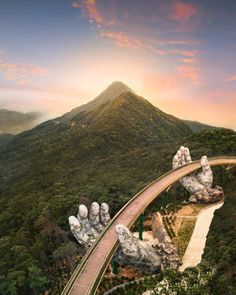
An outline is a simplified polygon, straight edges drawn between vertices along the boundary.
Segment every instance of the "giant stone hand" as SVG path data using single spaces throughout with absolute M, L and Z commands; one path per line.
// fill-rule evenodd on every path
M 94 243 L 96 239 L 99 234 L 110 221 L 109 208 L 106 203 L 101 203 L 101 208 L 97 202 L 93 202 L 90 208 L 89 215 L 88 219 L 88 210 L 86 206 L 81 204 L 79 207 L 77 218 L 74 216 L 69 216 L 69 223 L 71 231 L 79 243 L 88 248 Z
M 210 166 L 206 155 L 201 158 L 201 163 L 202 171 L 194 175 L 187 176 L 180 179 L 180 183 L 191 193 L 189 200 L 191 202 L 195 202 L 212 203 L 221 200 L 223 197 L 223 191 L 221 187 L 217 186 L 214 188 L 212 188 L 213 180 L 213 173 Z M 177 152 L 173 159 L 172 165 L 173 169 L 175 169 L 184 165 L 188 164 L 192 162 L 191 156 L 188 148 L 181 146 Z
M 115 229 L 120 243 L 120 247 L 117 252 L 114 259 L 122 265 L 132 265 L 139 269 L 143 272 L 150 273 L 155 273 L 157 270 L 162 269 L 167 267 L 176 268 L 181 264 L 181 260 L 178 255 L 177 250 L 171 241 L 164 228 L 161 215 L 158 212 L 157 217 L 157 221 L 158 225 L 156 228 L 157 235 L 155 240 L 154 238 L 152 245 L 148 245 L 134 237 L 132 235 L 128 228 L 120 224 L 116 225 Z
M 115 255 L 115 259 L 121 264 L 128 265 L 132 265 L 143 270 L 144 271 L 148 271 L 152 272 L 161 268 L 161 260 L 159 256 L 155 254 L 153 247 L 145 248 L 137 238 L 133 237 L 131 233 L 128 228 L 120 224 L 115 226 L 116 232 L 121 245 L 121 247 Z
M 75 216 L 70 216 L 69 219 L 69 223 L 71 231 L 76 239 L 79 243 L 84 245 L 87 249 L 90 245 L 91 247 L 91 241 L 88 235 L 86 234 L 84 229 L 81 224 Z

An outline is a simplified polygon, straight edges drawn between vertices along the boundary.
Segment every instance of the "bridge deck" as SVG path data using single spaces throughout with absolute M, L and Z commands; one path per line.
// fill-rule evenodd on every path
M 62 293 L 64 295 L 68 294 L 75 295 L 94 295 L 102 277 L 118 245 L 118 240 L 115 231 L 115 224 L 122 224 L 130 228 L 131 226 L 148 205 L 163 191 L 182 177 L 200 168 L 200 161 L 195 161 L 191 163 L 174 170 L 172 170 L 156 180 L 131 199 L 116 215 L 111 221 L 104 231 L 88 251 L 75 271 Z M 222 165 L 236 165 L 236 157 L 223 157 L 221 158 L 214 158 L 208 159 L 211 166 Z

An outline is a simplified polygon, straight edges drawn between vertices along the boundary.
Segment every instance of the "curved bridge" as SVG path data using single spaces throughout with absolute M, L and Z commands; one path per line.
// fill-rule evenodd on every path
M 201 167 L 200 160 L 198 160 L 191 163 L 170 171 L 163 175 L 146 187 L 132 198 L 114 217 L 87 252 L 80 263 L 75 270 L 63 291 L 61 295 L 94 295 L 101 280 L 112 257 L 118 246 L 118 239 L 115 230 L 115 224 L 122 224 L 127 227 L 130 228 L 138 217 L 153 200 L 170 186 L 181 178 Z M 231 168 L 236 164 L 236 157 L 217 157 L 213 158 L 208 158 L 210 165 L 213 166 L 222 165 Z

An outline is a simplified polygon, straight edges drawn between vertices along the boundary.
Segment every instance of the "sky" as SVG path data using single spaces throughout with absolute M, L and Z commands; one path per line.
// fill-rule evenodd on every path
M 183 119 L 194 120 L 213 125 L 236 129 L 236 0 L 82 0 L 0 0 L 0 108 L 26 112 L 35 111 L 44 113 L 47 118 L 58 116 L 94 98 L 110 84 L 114 81 L 122 81 L 139 94 L 164 111 Z

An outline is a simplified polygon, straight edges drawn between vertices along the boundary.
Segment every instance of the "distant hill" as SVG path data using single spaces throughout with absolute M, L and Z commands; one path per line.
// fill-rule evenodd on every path
M 38 124 L 42 119 L 42 114 L 40 113 L 35 112 L 25 113 L 14 111 L 4 109 L 0 109 L 0 134 L 5 133 L 16 134 L 26 130 L 30 129 Z
M 195 121 L 183 120 L 184 123 L 194 132 L 198 132 L 204 130 L 215 130 L 221 127 L 217 127 L 205 124 Z

